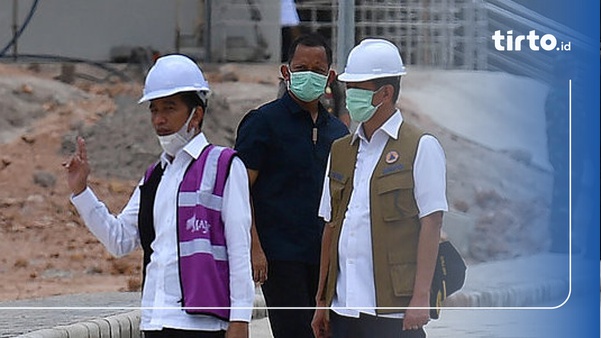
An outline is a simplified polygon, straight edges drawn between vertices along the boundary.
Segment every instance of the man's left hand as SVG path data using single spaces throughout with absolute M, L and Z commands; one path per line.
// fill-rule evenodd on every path
M 403 322 L 403 330 L 417 330 L 423 327 L 429 322 L 430 318 L 430 310 L 426 308 L 429 307 L 429 301 L 428 297 L 418 297 L 414 296 L 411 300 L 408 309 L 406 310 Z
M 230 322 L 228 328 L 226 332 L 226 338 L 248 338 L 249 336 L 249 331 L 248 322 L 234 321 Z

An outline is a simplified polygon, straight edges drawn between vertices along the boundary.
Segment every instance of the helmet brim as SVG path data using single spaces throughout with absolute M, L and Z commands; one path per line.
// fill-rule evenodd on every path
M 382 78 L 390 77 L 394 77 L 406 75 L 406 71 L 403 70 L 399 72 L 393 73 L 367 74 L 359 74 L 343 73 L 338 75 L 337 79 L 342 82 L 360 82 L 372 80 Z
M 182 92 L 195 91 L 193 92 L 203 91 L 209 93 L 210 91 L 208 87 L 198 87 L 190 86 L 188 87 L 180 87 L 171 89 L 163 90 L 158 90 L 150 92 L 145 94 L 139 99 L 138 104 L 161 98 L 166 97 Z

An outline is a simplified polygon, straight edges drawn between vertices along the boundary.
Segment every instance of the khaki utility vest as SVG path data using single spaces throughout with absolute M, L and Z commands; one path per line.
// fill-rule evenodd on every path
M 414 196 L 413 165 L 419 141 L 424 132 L 406 122 L 402 122 L 397 139 L 389 138 L 370 180 L 370 210 L 374 276 L 377 307 L 407 307 L 413 292 L 417 261 L 417 248 L 420 225 L 418 215 L 419 211 Z M 338 246 L 343 223 L 353 189 L 353 179 L 359 145 L 358 141 L 351 143 L 352 134 L 333 142 L 332 148 L 330 170 L 329 174 L 332 211 L 331 226 L 333 230 L 330 246 L 330 257 L 325 289 L 326 304 L 330 306 L 336 291 L 336 284 L 338 272 Z M 401 309 L 376 309 L 378 314 L 405 312 Z

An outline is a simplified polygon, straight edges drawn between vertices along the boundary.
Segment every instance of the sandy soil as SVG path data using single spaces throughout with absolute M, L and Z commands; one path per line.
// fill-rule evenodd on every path
M 91 186 L 113 212 L 118 212 L 126 202 L 146 166 L 154 161 L 160 150 L 149 123 L 146 107 L 134 104 L 142 88 L 139 83 L 124 83 L 114 78 L 104 78 L 100 81 L 81 76 L 68 85 L 54 79 L 60 74 L 60 66 L 52 65 L 37 66 L 0 64 L 0 253 L 0 300 L 14 300 L 80 292 L 140 290 L 141 251 L 122 258 L 112 258 L 82 223 L 68 199 L 69 194 L 61 164 L 73 149 L 75 135 L 82 135 L 87 139 L 92 167 Z M 436 134 L 445 148 L 448 164 L 448 194 L 451 210 L 468 216 L 475 226 L 467 234 L 470 245 L 468 262 L 473 263 L 532 254 L 546 249 L 548 245 L 546 226 L 550 178 L 548 173 L 511 154 L 495 151 L 454 134 L 420 112 L 410 96 L 400 101 L 405 117 Z M 203 127 L 209 139 L 218 144 L 233 145 L 237 123 L 246 111 L 273 98 L 277 90 L 277 65 L 225 65 L 206 67 L 205 71 L 213 89 L 210 111 Z M 94 74 L 95 70 L 79 64 L 76 73 Z

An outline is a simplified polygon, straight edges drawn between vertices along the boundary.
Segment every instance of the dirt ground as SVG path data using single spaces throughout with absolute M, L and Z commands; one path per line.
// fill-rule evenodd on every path
M 61 67 L 57 65 L 0 64 L 0 254 L 0 301 L 33 298 L 62 294 L 104 291 L 137 291 L 140 287 L 141 251 L 122 258 L 113 258 L 84 226 L 69 201 L 69 194 L 61 164 L 73 150 L 75 135 L 83 135 L 87 141 L 92 168 L 91 187 L 115 214 L 124 206 L 147 165 L 155 160 L 160 151 L 149 121 L 146 106 L 135 104 L 142 88 L 140 79 L 127 82 L 86 65 L 77 65 L 74 78 L 60 81 Z M 467 234 L 470 245 L 467 261 L 471 263 L 516 257 L 546 250 L 548 246 L 546 226 L 550 183 L 550 175 L 516 154 L 496 152 L 455 134 L 419 112 L 411 98 L 403 98 L 400 102 L 405 118 L 436 134 L 445 149 L 448 169 L 448 194 L 450 209 L 469 218 L 474 225 Z M 203 128 L 209 139 L 218 144 L 233 145 L 237 124 L 246 111 L 275 97 L 277 90 L 277 65 L 210 65 L 204 69 L 213 89 L 209 111 Z

